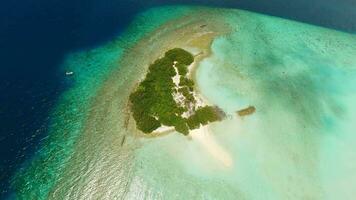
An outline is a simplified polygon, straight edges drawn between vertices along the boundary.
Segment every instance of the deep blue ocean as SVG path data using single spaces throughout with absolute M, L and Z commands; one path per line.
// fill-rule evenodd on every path
M 42 140 L 46 137 L 50 110 L 56 105 L 56 101 L 59 95 L 71 85 L 70 77 L 66 77 L 59 67 L 65 55 L 71 51 L 95 47 L 111 39 L 121 33 L 130 22 L 136 13 L 153 6 L 173 4 L 192 4 L 238 8 L 281 17 L 353 33 L 356 33 L 356 0 L 268 0 L 191 0 L 84 0 L 33 0 L 11 1 L 2 0 L 0 4 L 0 199 L 4 199 L 10 191 L 9 182 L 16 171 L 24 162 L 29 160 L 39 148 Z

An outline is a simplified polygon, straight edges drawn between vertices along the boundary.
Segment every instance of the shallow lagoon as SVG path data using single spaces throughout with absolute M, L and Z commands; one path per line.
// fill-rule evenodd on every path
M 238 10 L 227 10 L 190 7 L 164 7 L 150 10 L 138 17 L 125 35 L 103 47 L 86 52 L 73 53 L 63 66 L 77 72 L 76 85 L 64 95 L 54 113 L 52 138 L 32 165 L 17 176 L 18 195 L 25 198 L 38 197 L 54 199 L 114 199 L 124 197 L 128 199 L 350 199 L 355 195 L 353 189 L 356 184 L 355 163 L 356 154 L 353 148 L 356 143 L 354 132 L 356 121 L 355 91 L 356 85 L 356 36 L 322 28 Z M 130 60 L 128 52 L 135 52 L 129 55 L 142 55 L 142 65 L 161 54 L 155 49 L 168 47 L 164 40 L 171 39 L 171 45 L 182 45 L 179 40 L 172 42 L 175 35 L 170 30 L 181 29 L 200 20 L 206 20 L 206 15 L 230 28 L 216 36 L 211 45 L 211 53 L 201 61 L 195 74 L 197 88 L 208 101 L 221 107 L 230 116 L 226 121 L 211 124 L 203 135 L 195 134 L 188 138 L 177 133 L 151 138 L 129 136 L 125 145 L 120 147 L 122 135 L 135 135 L 132 130 L 123 128 L 125 100 L 129 93 L 128 83 L 141 78 L 136 74 L 144 74 L 145 69 L 133 62 L 125 67 L 119 60 Z M 238 117 L 235 112 L 250 105 L 256 106 L 256 112 L 251 116 Z M 134 43 L 146 37 L 147 41 L 135 48 Z M 155 53 L 148 55 L 139 54 L 151 50 Z M 117 67 L 122 68 L 115 73 Z M 180 18 L 184 19 L 180 25 Z
M 234 119 L 235 123 L 223 125 L 213 130 L 213 134 L 219 136 L 220 141 L 225 141 L 237 157 L 235 165 L 241 176 L 236 176 L 236 181 L 245 177 L 245 181 L 239 181 L 241 188 L 252 189 L 249 193 L 255 195 L 251 199 L 262 199 L 267 196 L 271 199 L 351 199 L 353 195 L 352 189 L 356 184 L 354 172 L 356 155 L 352 149 L 356 139 L 351 127 L 355 122 L 355 107 L 351 102 L 355 101 L 354 93 L 356 84 L 355 73 L 356 59 L 351 55 L 355 55 L 355 37 L 348 35 L 316 27 L 263 16 L 253 18 L 246 13 L 235 18 L 231 16 L 231 23 L 236 23 L 236 31 L 230 35 L 216 39 L 212 46 L 213 56 L 204 60 L 199 68 L 197 77 L 202 93 L 211 101 L 222 107 L 233 115 L 234 111 L 250 105 L 256 106 L 257 111 L 253 116 Z M 253 192 L 256 187 L 260 188 L 260 192 Z

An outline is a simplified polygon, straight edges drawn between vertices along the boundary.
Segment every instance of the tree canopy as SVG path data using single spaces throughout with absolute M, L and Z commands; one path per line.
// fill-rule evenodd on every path
M 130 94 L 131 110 L 134 119 L 135 119 L 137 128 L 143 132 L 149 134 L 158 128 L 162 125 L 175 127 L 175 130 L 186 135 L 189 134 L 189 129 L 193 129 L 197 128 L 202 124 L 204 125 L 210 122 L 221 120 L 214 107 L 207 106 L 194 110 L 194 114 L 187 118 L 182 117 L 182 114 L 188 110 L 190 104 L 195 104 L 196 102 L 193 95 L 194 81 L 186 77 L 188 71 L 187 66 L 191 64 L 194 60 L 193 55 L 183 49 L 176 48 L 166 52 L 163 58 L 159 58 L 149 66 L 148 71 L 145 78 L 134 91 Z M 179 93 L 183 95 L 185 99 L 185 103 L 183 105 L 176 102 L 173 96 L 174 93 Z M 172 78 L 176 75 L 176 71 L 174 68 L 174 63 L 177 68 L 178 74 L 181 76 L 178 88 L 175 85 Z

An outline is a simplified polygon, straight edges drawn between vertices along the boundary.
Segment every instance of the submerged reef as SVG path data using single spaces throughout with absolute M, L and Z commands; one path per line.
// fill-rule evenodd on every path
M 244 116 L 253 114 L 256 110 L 257 109 L 253 106 L 249 106 L 249 107 L 239 110 L 236 112 L 239 116 Z
M 196 100 L 196 95 L 194 89 L 194 80 L 187 78 L 188 70 L 188 66 L 194 62 L 194 56 L 190 53 L 180 48 L 175 48 L 166 52 L 164 57 L 157 59 L 154 63 L 149 66 L 147 75 L 144 79 L 130 96 L 131 109 L 134 120 L 135 119 L 137 128 L 145 133 L 151 133 L 163 125 L 176 128 L 175 130 L 185 135 L 189 135 L 189 130 L 195 129 L 210 122 L 221 120 L 221 115 L 218 108 L 211 106 L 203 106 L 198 104 Z

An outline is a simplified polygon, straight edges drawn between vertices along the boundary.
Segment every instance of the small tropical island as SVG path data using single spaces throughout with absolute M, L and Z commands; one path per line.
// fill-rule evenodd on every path
M 189 70 L 188 66 L 194 62 L 194 56 L 189 52 L 180 48 L 175 48 L 166 52 L 163 57 L 156 60 L 148 67 L 148 71 L 144 80 L 140 82 L 137 88 L 131 93 L 129 98 L 132 115 L 136 122 L 136 127 L 144 133 L 149 134 L 161 127 L 171 127 L 184 135 L 188 135 L 190 130 L 196 129 L 203 125 L 213 122 L 222 120 L 225 114 L 216 106 L 203 105 L 197 102 L 198 99 L 197 94 L 194 90 L 194 81 L 188 77 Z

